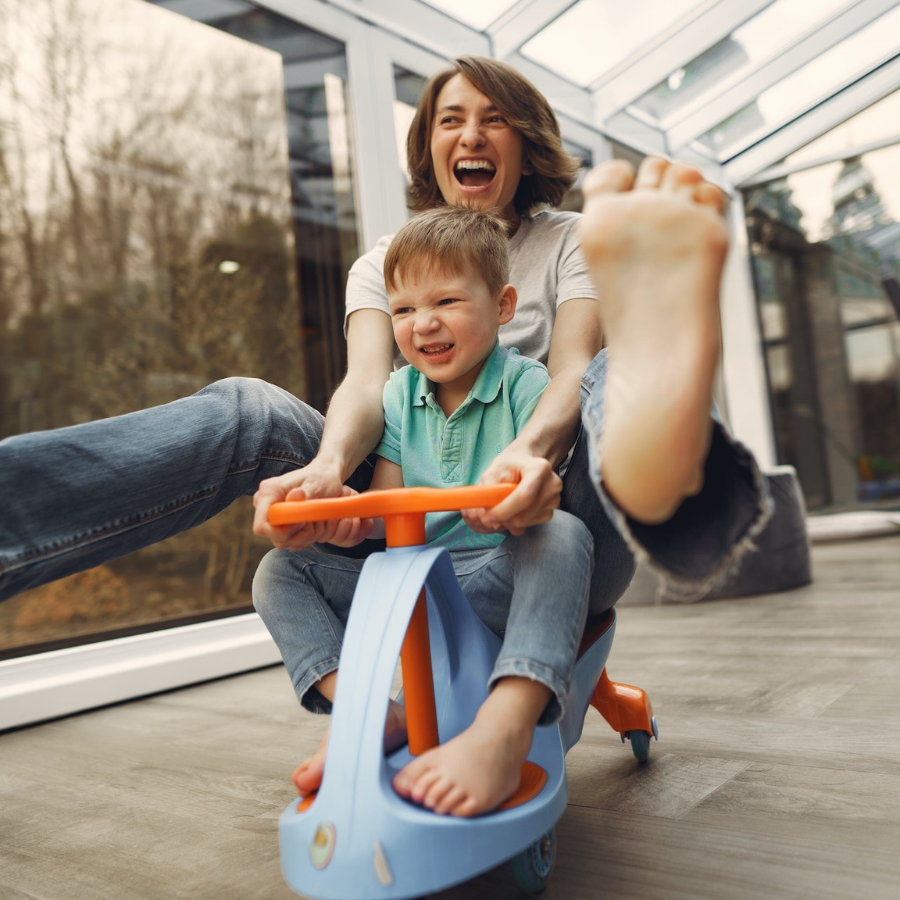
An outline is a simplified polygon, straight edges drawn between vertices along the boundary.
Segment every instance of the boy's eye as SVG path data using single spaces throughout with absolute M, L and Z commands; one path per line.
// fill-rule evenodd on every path
M 411 307 L 401 307 L 393 309 L 392 315 L 398 315 L 407 314 L 413 311 Z
M 439 306 L 447 306 L 457 302 L 457 298 L 443 298 L 438 303 Z

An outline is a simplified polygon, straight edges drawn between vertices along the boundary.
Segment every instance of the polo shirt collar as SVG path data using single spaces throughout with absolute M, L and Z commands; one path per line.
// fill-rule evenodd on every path
M 492 352 L 485 362 L 472 389 L 470 395 L 473 399 L 483 403 L 489 403 L 497 397 L 503 383 L 504 365 L 503 355 L 498 340 Z M 418 375 L 413 393 L 414 401 L 413 406 L 422 406 L 426 404 L 426 398 L 434 393 L 434 385 L 420 372 L 416 370 Z

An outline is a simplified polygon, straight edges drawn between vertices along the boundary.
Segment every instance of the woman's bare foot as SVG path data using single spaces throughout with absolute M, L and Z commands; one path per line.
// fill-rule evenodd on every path
M 314 754 L 298 766 L 291 777 L 299 796 L 306 796 L 318 790 L 321 785 L 324 769 L 329 729 Z M 406 732 L 405 707 L 391 699 L 389 706 L 385 727 L 384 746 L 385 752 L 390 752 L 402 746 L 407 741 Z
M 585 179 L 585 214 L 580 227 L 582 250 L 599 292 L 602 323 L 608 345 L 609 368 L 604 399 L 604 419 L 601 440 L 601 471 L 607 491 L 628 515 L 650 525 L 668 520 L 685 498 L 700 491 L 703 481 L 703 466 L 710 442 L 712 386 L 720 351 L 719 285 L 728 245 L 723 192 L 703 180 L 698 170 L 657 158 L 647 158 L 636 175 L 628 163 L 613 161 L 597 168 Z
M 479 710 L 472 725 L 452 740 L 427 752 L 403 768 L 394 778 L 393 785 L 398 795 L 429 807 L 436 813 L 467 817 L 491 810 L 514 794 L 519 785 L 521 768 L 531 746 L 535 726 L 550 697 L 549 688 L 525 678 L 511 677 L 500 680 Z

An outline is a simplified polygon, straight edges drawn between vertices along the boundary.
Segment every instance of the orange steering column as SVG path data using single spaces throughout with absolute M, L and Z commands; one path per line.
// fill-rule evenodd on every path
M 420 755 L 439 743 L 425 592 L 423 587 L 413 612 L 401 650 L 401 665 L 409 751 L 413 755 Z M 387 547 L 396 547 L 424 545 L 426 541 L 424 513 L 417 512 L 384 516 Z

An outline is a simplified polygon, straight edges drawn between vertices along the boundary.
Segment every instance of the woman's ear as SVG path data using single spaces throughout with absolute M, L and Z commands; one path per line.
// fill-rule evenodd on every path
M 517 302 L 517 293 L 515 288 L 510 284 L 506 284 L 501 290 L 499 298 L 499 305 L 498 324 L 503 325 L 511 321 L 514 316 Z
M 523 152 L 523 156 L 521 174 L 525 176 L 529 176 L 534 174 L 534 169 L 529 159 L 527 152 Z

